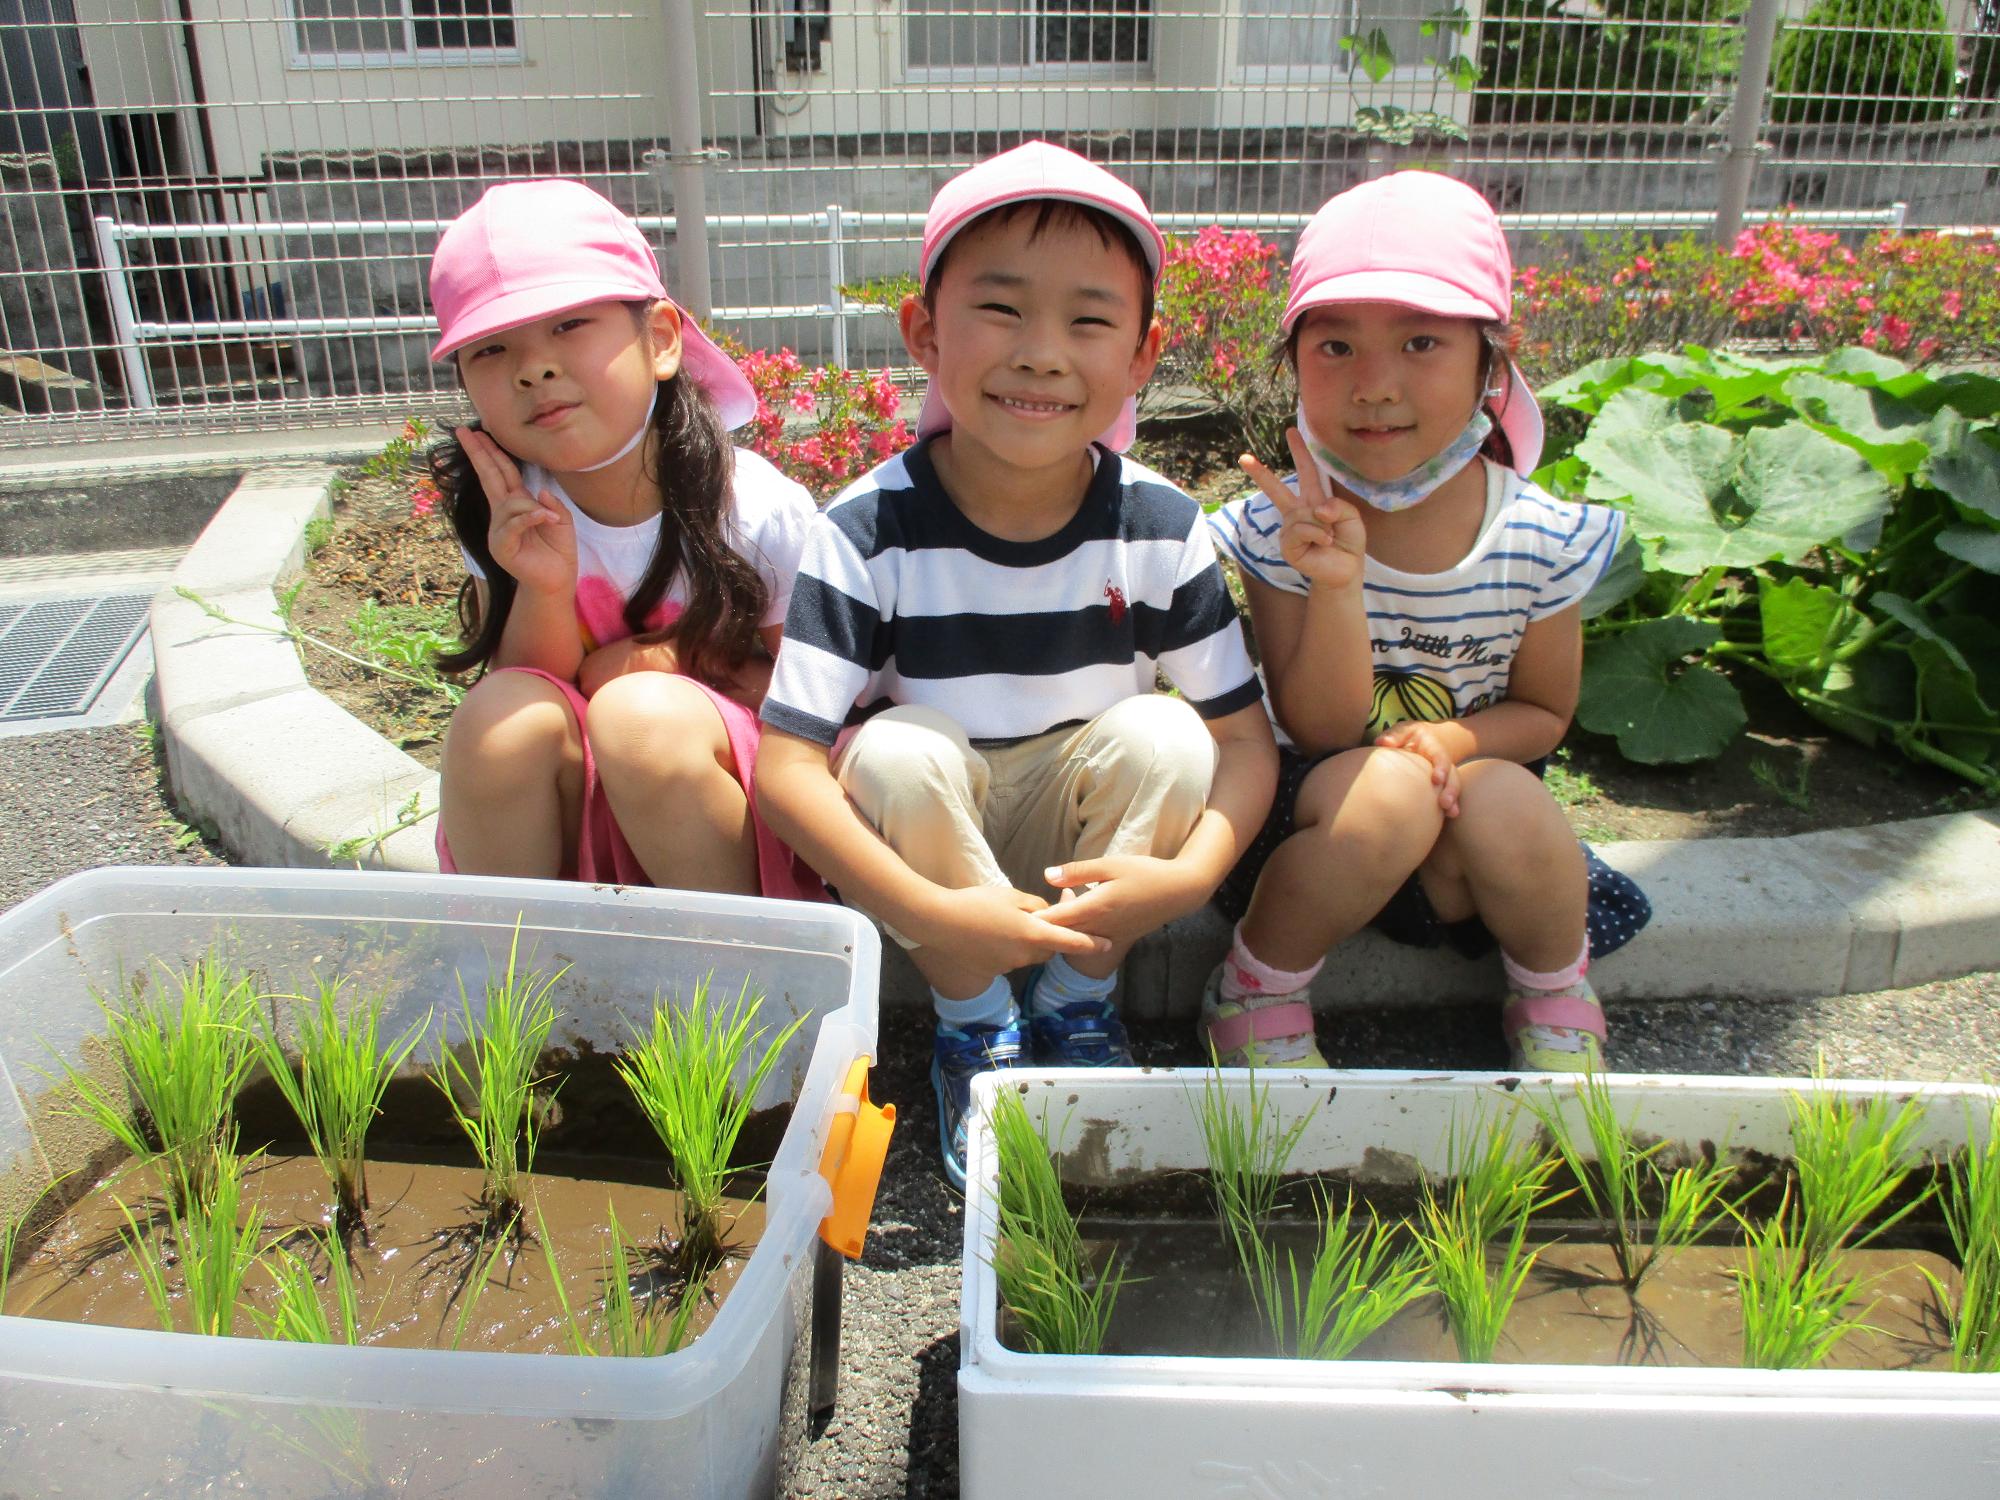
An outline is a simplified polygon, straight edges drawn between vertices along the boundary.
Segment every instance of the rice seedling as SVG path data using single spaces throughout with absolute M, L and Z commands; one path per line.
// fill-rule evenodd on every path
M 1516 1140 L 1509 1117 L 1490 1118 L 1480 1109 L 1463 1126 L 1455 1113 L 1448 1128 L 1445 1153 L 1447 1185 L 1442 1191 L 1427 1178 L 1417 1237 L 1425 1266 L 1443 1301 L 1461 1359 L 1480 1362 L 1490 1360 L 1507 1317 L 1538 1255 L 1525 1247 L 1532 1212 L 1568 1195 L 1548 1193 L 1548 1182 L 1561 1158 L 1530 1137 Z M 1489 1253 L 1489 1242 L 1507 1236 L 1497 1254 Z
M 1241 1102 L 1215 1069 L 1206 1072 L 1196 1107 L 1197 1121 L 1206 1149 L 1212 1193 L 1223 1235 L 1234 1247 L 1255 1295 L 1275 1277 L 1275 1265 L 1265 1239 L 1265 1227 L 1275 1211 L 1286 1167 L 1311 1121 L 1312 1110 L 1287 1127 L 1271 1101 L 1269 1088 L 1251 1075 Z
M 129 1150 L 136 1160 L 156 1170 L 163 1194 L 174 1212 L 191 1213 L 208 1201 L 215 1189 L 214 1166 L 234 1152 L 233 1101 L 253 1058 L 249 1028 L 257 1003 L 250 978 L 211 954 L 178 971 L 162 963 L 163 980 L 148 998 L 136 995 L 120 1008 L 96 996 L 105 1016 L 124 1088 L 115 1091 L 66 1062 L 66 1078 L 77 1099 L 73 1113 L 92 1121 Z
M 543 1116 L 534 1092 L 543 1081 L 534 1071 L 559 1013 L 550 994 L 568 966 L 549 976 L 520 966 L 518 950 L 520 931 L 516 924 L 504 974 L 485 981 L 483 1026 L 475 1014 L 461 976 L 459 987 L 470 1065 L 443 1043 L 433 1077 L 481 1161 L 483 1173 L 482 1203 L 489 1227 L 513 1228 L 521 1215 L 520 1181 L 532 1168 Z
M 358 1287 L 344 1239 L 335 1231 L 324 1235 L 307 1234 L 314 1245 L 325 1253 L 328 1264 L 326 1283 L 332 1294 L 331 1313 L 320 1295 L 319 1282 L 309 1259 L 285 1248 L 276 1248 L 263 1264 L 275 1287 L 270 1313 L 253 1312 L 253 1319 L 266 1339 L 303 1343 L 356 1345 L 361 1342 Z
M 753 1064 L 747 1061 L 771 1030 L 754 1024 L 763 1001 L 745 984 L 733 1002 L 714 1002 L 706 976 L 684 1007 L 656 1004 L 651 1032 L 641 1036 L 613 1063 L 666 1149 L 676 1186 L 682 1196 L 681 1254 L 688 1277 L 702 1280 L 724 1254 L 723 1191 L 736 1143 L 760 1089 L 805 1018 L 800 1015 L 773 1035 Z M 740 1088 L 732 1081 L 740 1070 L 745 1074 Z
M 1445 1146 L 1446 1176 L 1450 1182 L 1449 1211 L 1466 1236 L 1485 1243 L 1519 1222 L 1524 1222 L 1536 1209 L 1562 1200 L 1568 1193 L 1549 1195 L 1548 1184 L 1561 1158 L 1531 1137 L 1515 1138 L 1509 1118 L 1491 1118 L 1480 1108 L 1462 1128 L 1455 1112 L 1448 1126 Z
M 457 1309 L 447 1346 L 454 1351 L 460 1348 L 467 1329 L 492 1279 L 493 1273 L 508 1249 L 508 1239 L 497 1238 L 483 1258 L 476 1256 L 468 1267 L 465 1281 L 457 1301 Z
M 1801 1213 L 1795 1246 L 1808 1262 L 1829 1263 L 1840 1249 L 1862 1246 L 1905 1217 L 1928 1196 L 1928 1187 L 1883 1217 L 1879 1216 L 1921 1161 L 1913 1141 L 1923 1125 L 1924 1109 L 1912 1100 L 1896 1107 L 1880 1095 L 1859 1103 L 1823 1087 L 1789 1097 L 1793 1162 Z
M 1302 1358 L 1329 1360 L 1345 1358 L 1368 1337 L 1431 1287 L 1420 1249 L 1414 1245 L 1395 1247 L 1399 1226 L 1385 1225 L 1370 1209 L 1368 1229 L 1358 1230 L 1351 1189 L 1344 1212 L 1335 1213 L 1323 1197 L 1321 1203 L 1321 1238 L 1304 1285 L 1300 1286 L 1296 1262 L 1288 1259 L 1289 1302 L 1296 1354 Z
M 603 1279 L 603 1295 L 594 1336 L 574 1311 L 552 1248 L 552 1239 L 538 1212 L 539 1240 L 573 1352 L 582 1356 L 653 1357 L 678 1351 L 688 1343 L 689 1331 L 706 1289 L 703 1280 L 685 1279 L 679 1296 L 671 1299 L 659 1290 L 643 1298 L 634 1295 L 633 1282 L 646 1272 L 641 1258 L 625 1238 L 614 1208 L 608 1205 L 610 1252 Z
M 42 1203 L 71 1173 L 64 1173 L 47 1184 L 17 1213 L 0 1218 L 0 1307 L 4 1307 L 22 1234 L 34 1218 Z
M 1935 1276 L 1930 1278 L 1939 1306 L 1945 1309 L 1953 1345 L 1953 1368 L 1962 1373 L 2000 1373 L 2000 1105 L 1990 1108 L 1983 1140 L 1968 1117 L 1967 1147 L 1944 1163 L 1944 1185 L 1940 1194 L 1940 1207 L 1960 1264 L 1960 1289 L 1955 1303 Z
M 1735 1175 L 1734 1165 L 1722 1160 L 1682 1165 L 1669 1172 L 1660 1161 L 1670 1143 L 1663 1140 L 1641 1147 L 1628 1122 L 1618 1118 L 1610 1088 L 1601 1075 L 1591 1071 L 1576 1083 L 1575 1096 L 1583 1124 L 1581 1138 L 1553 1094 L 1545 1102 L 1523 1101 L 1541 1123 L 1561 1162 L 1567 1167 L 1589 1211 L 1604 1227 L 1622 1284 L 1633 1293 L 1665 1253 L 1685 1247 L 1706 1235 L 1729 1215 L 1731 1206 L 1725 1195 Z
M 1064 1202 L 1059 1171 L 1048 1146 L 1017 1089 L 1001 1089 L 990 1120 L 999 1164 L 997 1239 L 993 1265 L 1003 1299 L 1031 1352 L 1055 1354 L 1094 1354 L 1100 1351 L 1126 1273 L 1114 1257 L 1101 1272 L 1093 1272 L 1075 1219 Z
M 350 1005 L 343 1004 L 344 978 L 317 979 L 317 997 L 306 1001 L 296 1028 L 297 1066 L 290 1061 L 273 1018 L 263 1017 L 255 1045 L 267 1071 L 292 1108 L 335 1194 L 335 1226 L 342 1235 L 364 1230 L 368 1200 L 364 1141 L 392 1077 L 419 1041 L 430 1020 L 427 1016 L 384 1046 L 378 1037 L 386 997 L 377 994 Z
M 1457 1204 L 1428 1195 L 1422 1209 L 1423 1222 L 1416 1232 L 1426 1269 L 1444 1304 L 1452 1334 L 1461 1359 L 1470 1362 L 1490 1362 L 1507 1319 L 1539 1253 L 1526 1249 L 1527 1215 L 1516 1218 L 1503 1248 L 1492 1258 L 1486 1240 L 1475 1236 Z
M 1779 1369 L 1808 1368 L 1822 1364 L 1844 1337 L 1867 1326 L 1849 1311 L 1862 1292 L 1858 1282 L 1844 1275 L 1839 1255 L 1815 1258 L 1806 1247 L 1805 1215 L 1795 1209 L 1788 1191 L 1775 1216 L 1761 1224 L 1745 1223 L 1743 1268 L 1729 1273 L 1737 1280 L 1745 1367 Z
M 204 1174 L 212 1189 L 207 1199 L 181 1209 L 168 1204 L 168 1222 L 188 1329 L 193 1333 L 232 1336 L 246 1281 L 259 1256 L 262 1215 L 257 1208 L 242 1212 L 242 1159 L 220 1154 Z M 158 1232 L 146 1233 L 128 1208 L 120 1204 L 128 1226 L 122 1233 L 148 1299 L 164 1331 L 176 1331 L 173 1300 L 167 1281 L 165 1251 Z

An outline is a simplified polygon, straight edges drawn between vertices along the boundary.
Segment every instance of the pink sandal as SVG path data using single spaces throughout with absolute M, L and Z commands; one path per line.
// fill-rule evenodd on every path
M 1511 990 L 1503 1004 L 1502 1025 L 1510 1050 L 1510 1066 L 1530 1072 L 1583 1072 L 1601 1069 L 1601 1053 L 1608 1036 L 1603 1010 L 1587 979 L 1579 978 L 1575 984 L 1561 991 Z
M 1219 1067 L 1280 1068 L 1325 1068 L 1329 1066 L 1317 1048 L 1313 1017 L 1309 1004 L 1297 995 L 1261 997 L 1234 1003 L 1220 999 L 1221 964 L 1217 966 L 1205 985 L 1197 1036 Z

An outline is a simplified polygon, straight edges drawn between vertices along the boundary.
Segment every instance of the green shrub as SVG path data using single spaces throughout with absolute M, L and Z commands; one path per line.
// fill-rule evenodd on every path
M 1954 46 L 1938 0 L 1820 0 L 1799 23 L 1786 27 L 1779 39 L 1772 74 L 1771 119 L 1778 124 L 1881 124 L 1946 118 L 1956 91 Z
M 1748 0 L 1609 0 L 1598 13 L 1582 13 L 1566 0 L 1493 0 L 1481 10 L 1481 82 L 1475 98 L 1475 122 L 1506 124 L 1541 122 L 1680 124 L 1728 87 L 1741 53 L 1741 19 Z

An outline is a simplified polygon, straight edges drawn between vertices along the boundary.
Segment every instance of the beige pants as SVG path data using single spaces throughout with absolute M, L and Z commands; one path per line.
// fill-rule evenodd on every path
M 983 751 L 973 749 L 963 729 L 942 713 L 919 706 L 899 706 L 871 718 L 835 747 L 834 776 L 863 816 L 914 871 L 944 887 L 1009 886 L 1054 899 L 1043 873 L 1049 866 L 1115 854 L 1176 855 L 1205 808 L 1218 757 L 1215 742 L 1197 713 L 1182 700 L 1164 694 L 1124 699 L 1086 725 Z M 915 946 L 890 928 L 890 935 L 905 947 Z

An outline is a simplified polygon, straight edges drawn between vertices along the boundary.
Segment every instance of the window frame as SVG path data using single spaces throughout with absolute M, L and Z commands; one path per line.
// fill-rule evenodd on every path
M 1057 82 L 1154 78 L 1158 17 L 1157 9 L 1150 9 L 1145 19 L 1147 29 L 1147 55 L 1143 61 L 1038 61 L 1031 59 L 1019 63 L 914 65 L 908 60 L 909 22 L 916 18 L 906 6 L 898 8 L 905 25 L 902 50 L 902 77 L 907 83 L 992 82 Z M 1018 22 L 1027 30 L 1026 47 L 1032 51 L 1040 0 L 1019 0 Z M 992 6 L 995 0 L 976 0 L 976 9 Z M 1127 0 L 1135 9 L 1140 0 Z
M 1430 73 L 1422 61 L 1397 65 L 1376 85 L 1361 75 L 1351 52 L 1341 52 L 1336 35 L 1335 56 L 1330 62 L 1258 63 L 1243 61 L 1244 47 L 1243 32 L 1254 20 L 1289 19 L 1250 14 L 1251 0 L 1237 0 L 1235 19 L 1234 71 L 1237 83 L 1346 83 L 1352 88 L 1383 87 L 1396 80 L 1425 80 Z M 1357 23 L 1361 0 L 1344 0 L 1342 19 L 1351 33 Z M 1421 21 L 1428 12 L 1421 12 L 1414 19 Z M 1455 40 L 1452 51 L 1460 50 Z
M 505 46 L 420 48 L 416 42 L 417 18 L 410 0 L 398 0 L 401 16 L 324 18 L 301 15 L 298 0 L 285 0 L 284 17 L 287 30 L 287 67 L 296 70 L 351 69 L 370 67 L 466 66 L 517 63 L 526 60 L 520 41 L 521 16 L 513 0 L 508 0 L 508 18 L 515 24 L 515 40 Z M 333 24 L 339 21 L 399 23 L 407 46 L 401 51 L 310 51 L 301 46 L 303 26 L 314 24 Z

